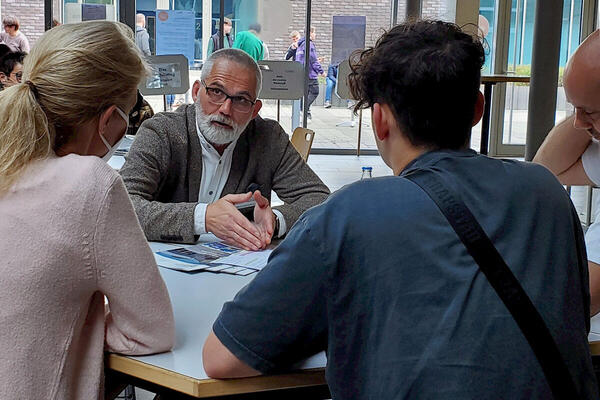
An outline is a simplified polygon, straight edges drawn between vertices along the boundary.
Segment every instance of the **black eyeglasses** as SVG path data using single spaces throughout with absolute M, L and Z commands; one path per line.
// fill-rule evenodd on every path
M 232 108 L 239 112 L 246 113 L 250 111 L 256 102 L 242 96 L 232 96 L 228 94 L 221 89 L 214 87 L 207 86 L 203 79 L 201 82 L 205 89 L 207 95 L 210 102 L 216 105 L 221 105 L 225 103 L 227 99 L 231 99 Z

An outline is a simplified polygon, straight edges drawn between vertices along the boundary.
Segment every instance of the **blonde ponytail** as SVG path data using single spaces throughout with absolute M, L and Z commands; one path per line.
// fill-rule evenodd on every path
M 26 84 L 18 84 L 0 92 L 0 193 L 7 191 L 17 177 L 20 172 L 29 162 L 49 156 L 52 151 L 52 140 L 48 128 L 48 122 L 45 114 L 38 103 L 30 86 Z
M 29 162 L 50 156 L 57 148 L 70 140 L 76 133 L 77 127 L 96 118 L 102 111 L 114 104 L 122 108 L 141 80 L 148 72 L 148 68 L 134 42 L 134 34 L 126 25 L 107 21 L 92 21 L 83 23 L 61 25 L 47 32 L 39 39 L 29 55 L 24 59 L 23 82 L 0 92 L 0 195 L 6 193 Z

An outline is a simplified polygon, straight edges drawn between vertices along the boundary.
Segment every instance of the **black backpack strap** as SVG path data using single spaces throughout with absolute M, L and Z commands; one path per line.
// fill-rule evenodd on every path
M 415 170 L 403 176 L 422 188 L 436 204 L 447 219 L 498 295 L 509 311 L 533 350 L 541 366 L 555 399 L 575 399 L 579 396 L 570 372 L 561 355 L 557 345 L 541 316 L 515 276 L 505 262 L 469 209 L 459 197 L 449 188 L 435 171 L 429 170 Z

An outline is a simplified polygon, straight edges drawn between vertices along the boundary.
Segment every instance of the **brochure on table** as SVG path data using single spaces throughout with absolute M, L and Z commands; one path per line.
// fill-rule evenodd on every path
M 157 264 L 162 267 L 187 272 L 204 271 L 246 276 L 255 273 L 262 269 L 267 263 L 268 258 L 272 250 L 266 250 L 253 252 L 239 249 L 221 242 L 212 235 L 204 235 L 199 243 L 192 245 L 186 245 L 154 242 L 150 242 Z

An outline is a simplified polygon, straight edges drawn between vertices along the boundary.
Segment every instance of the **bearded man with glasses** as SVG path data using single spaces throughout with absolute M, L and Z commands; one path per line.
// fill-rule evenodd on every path
M 175 112 L 161 113 L 144 122 L 138 132 L 121 173 L 144 231 L 148 240 L 194 243 L 202 233 L 213 233 L 227 243 L 249 250 L 259 250 L 270 244 L 272 238 L 283 236 L 305 210 L 324 201 L 330 191 L 304 161 L 290 143 L 288 135 L 276 121 L 262 119 L 258 114 L 262 106 L 258 96 L 261 86 L 261 74 L 257 63 L 243 51 L 236 49 L 223 49 L 212 54 L 203 67 L 201 80 L 194 83 L 192 90 L 194 104 L 182 106 Z M 235 205 L 255 200 L 254 209 L 245 217 Z M 270 197 L 272 189 L 285 204 L 271 209 Z

